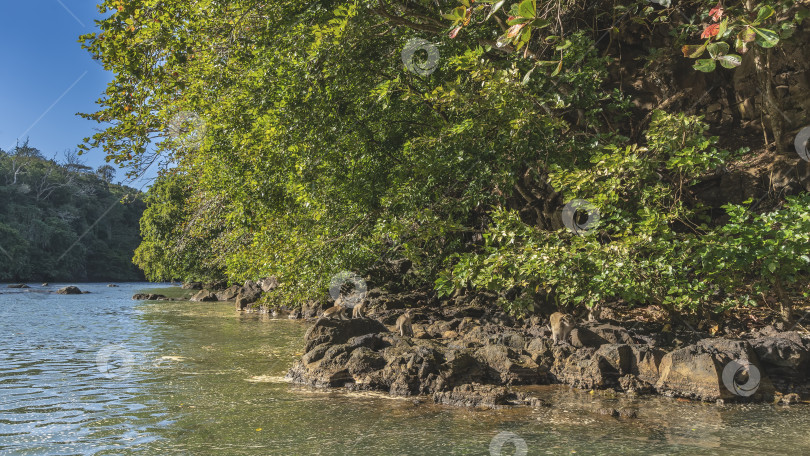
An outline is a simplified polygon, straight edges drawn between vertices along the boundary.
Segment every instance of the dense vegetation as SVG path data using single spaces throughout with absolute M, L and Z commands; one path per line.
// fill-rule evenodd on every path
M 151 279 L 243 279 L 277 275 L 284 285 L 274 297 L 289 304 L 321 295 L 334 272 L 365 269 L 379 258 L 408 257 L 414 265 L 411 286 L 432 286 L 443 296 L 466 287 L 498 291 L 507 310 L 522 314 L 548 302 L 568 308 L 609 301 L 634 305 L 655 303 L 672 309 L 715 310 L 756 303 L 760 294 L 775 292 L 788 316 L 792 298 L 806 286 L 810 264 L 810 197 L 798 192 L 766 192 L 766 199 L 717 205 L 702 201 L 695 189 L 755 152 L 783 153 L 792 127 L 782 122 L 772 80 L 772 50 L 787 43 L 806 27 L 807 9 L 796 1 L 618 1 L 498 1 L 370 0 L 342 1 L 106 0 L 99 7 L 110 15 L 81 41 L 115 76 L 96 112 L 85 116 L 109 124 L 85 146 L 104 146 L 110 161 L 130 164 L 133 173 L 158 160 L 175 163 L 150 189 L 136 261 Z M 650 107 L 631 97 L 623 80 L 633 67 L 650 81 L 687 72 L 728 87 L 730 72 L 748 70 L 762 95 L 756 115 L 764 118 L 756 147 L 733 146 L 738 132 L 719 138 L 693 108 L 707 95 L 676 93 Z M 600 219 L 574 234 L 561 219 L 566 202 L 587 199 Z M 586 213 L 570 211 L 573 223 L 582 225 Z
M 66 153 L 63 164 L 46 158 L 26 141 L 7 151 L 0 150 L 0 281 L 114 281 L 143 280 L 143 274 L 131 263 L 133 252 L 140 242 L 138 222 L 146 205 L 138 199 L 138 190 L 111 183 L 116 171 L 111 165 L 104 165 L 95 170 L 82 164 L 75 153 Z

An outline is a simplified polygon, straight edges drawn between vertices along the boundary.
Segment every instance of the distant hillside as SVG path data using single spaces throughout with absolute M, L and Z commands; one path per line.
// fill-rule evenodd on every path
M 120 281 L 143 280 L 143 274 L 132 263 L 133 252 L 140 242 L 139 220 L 145 208 L 138 190 L 112 183 L 116 170 L 108 164 L 95 170 L 80 163 L 75 154 L 66 153 L 63 164 L 46 158 L 27 142 L 8 151 L 0 150 L 0 281 Z

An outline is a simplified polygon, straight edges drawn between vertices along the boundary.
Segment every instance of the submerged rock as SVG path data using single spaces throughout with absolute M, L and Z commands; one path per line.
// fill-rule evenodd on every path
M 7 286 L 7 288 L 14 289 L 20 289 L 31 288 L 26 284 L 11 284 Z

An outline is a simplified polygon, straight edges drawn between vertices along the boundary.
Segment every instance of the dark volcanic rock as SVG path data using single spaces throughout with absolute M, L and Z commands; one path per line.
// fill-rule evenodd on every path
M 201 290 L 189 299 L 192 302 L 213 302 L 217 301 L 217 296 L 212 292 L 208 290 Z
M 660 377 L 655 386 L 658 391 L 666 394 L 708 401 L 741 399 L 748 396 L 749 389 L 754 389 L 753 398 L 766 399 L 773 394 L 773 388 L 762 367 L 755 351 L 747 341 L 720 339 L 704 339 L 696 344 L 672 351 L 663 357 L 659 367 Z M 749 364 L 755 373 L 744 379 L 734 377 L 738 364 Z
M 432 397 L 434 402 L 439 404 L 470 407 L 485 407 L 494 408 L 499 406 L 508 405 L 511 398 L 515 397 L 515 394 L 510 392 L 507 388 L 501 386 L 474 384 L 466 384 L 454 388 L 450 391 L 435 392 Z
M 77 287 L 73 286 L 69 286 L 60 289 L 56 291 L 57 294 L 64 295 L 74 295 L 83 294 L 81 290 Z
M 349 320 L 327 319 L 324 318 L 317 321 L 307 332 L 305 336 L 306 345 L 305 350 L 307 352 L 317 345 L 326 343 L 335 344 L 344 344 L 352 338 L 377 333 L 387 333 L 388 329 L 378 321 L 369 319 L 353 319 Z
M 168 300 L 170 299 L 165 296 L 160 294 L 149 294 L 140 293 L 133 295 L 132 299 L 135 300 L 148 300 L 157 301 L 164 300 Z
M 733 399 L 770 400 L 774 395 L 773 376 L 794 381 L 794 385 L 805 384 L 810 365 L 810 338 L 797 333 L 761 332 L 751 334 L 751 341 L 704 337 L 698 334 L 677 334 L 671 339 L 677 344 L 693 341 L 676 350 L 661 337 L 655 337 L 656 327 L 633 326 L 633 333 L 615 323 L 580 323 L 571 334 L 571 343 L 554 344 L 540 316 L 517 324 L 502 313 L 469 305 L 473 295 L 455 297 L 462 303 L 442 308 L 433 306 L 414 308 L 414 337 L 408 338 L 388 331 L 404 308 L 429 298 L 426 292 L 386 294 L 378 289 L 368 293 L 379 306 L 368 313 L 374 318 L 343 320 L 320 319 L 307 331 L 305 353 L 286 376 L 295 382 L 322 387 L 344 387 L 351 390 L 374 390 L 400 396 L 431 395 L 436 403 L 470 406 L 532 405 L 537 401 L 508 391 L 511 385 L 562 383 L 583 389 L 611 389 L 636 394 L 654 393 L 710 401 Z M 323 299 L 303 305 L 302 315 L 316 316 L 329 301 Z M 798 387 L 785 386 L 783 394 L 806 391 Z M 633 417 L 635 412 L 617 410 L 619 417 Z
M 249 279 L 240 289 L 236 297 L 236 306 L 237 310 L 244 310 L 251 304 L 255 303 L 262 295 L 262 289 L 257 283 Z
M 754 339 L 750 341 L 759 359 L 768 372 L 793 381 L 799 381 L 805 378 L 810 370 L 810 352 L 808 348 L 810 344 L 801 334 L 795 331 L 790 331 Z
M 589 329 L 584 327 L 577 327 L 572 330 L 570 334 L 571 342 L 572 345 L 578 348 L 590 347 L 591 348 L 597 348 L 609 342 L 607 340 Z
M 241 288 L 237 284 L 227 288 L 223 290 L 216 293 L 217 301 L 233 301 L 236 299 Z

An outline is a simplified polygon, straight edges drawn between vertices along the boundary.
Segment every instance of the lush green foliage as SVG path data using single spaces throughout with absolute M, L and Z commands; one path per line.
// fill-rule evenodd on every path
M 619 5 L 585 2 L 490 1 L 440 5 L 431 0 L 402 2 L 342 1 L 319 3 L 205 0 L 201 1 L 106 0 L 100 9 L 113 12 L 98 24 L 103 32 L 82 37 L 85 46 L 115 74 L 97 112 L 86 116 L 109 124 L 87 144 L 105 147 L 110 161 L 131 163 L 134 172 L 160 160 L 177 165 L 151 189 L 136 261 L 152 278 L 210 279 L 222 275 L 234 281 L 276 274 L 286 292 L 273 295 L 294 302 L 321 294 L 333 273 L 343 270 L 362 270 L 382 255 L 406 256 L 415 263 L 414 284 L 435 284 L 442 293 L 468 285 L 500 291 L 520 287 L 524 293 L 504 303 L 516 313 L 549 296 L 565 307 L 612 299 L 692 307 L 715 300 L 716 285 L 698 276 L 698 254 L 709 239 L 721 239 L 688 188 L 732 156 L 716 147 L 698 118 L 660 112 L 654 115 L 643 141 L 631 141 L 621 123 L 631 113 L 629 100 L 606 83 L 610 58 L 603 52 L 602 31 L 634 21 L 650 25 L 669 16 L 673 9 L 654 7 L 647 1 L 626 1 Z M 578 237 L 560 229 L 559 208 L 573 197 L 588 199 L 597 206 L 603 219 L 596 229 Z M 441 56 L 438 62 L 421 62 L 422 73 L 409 72 L 401 57 L 414 38 L 429 38 Z M 695 25 L 681 23 L 678 47 L 689 39 Z M 685 6 L 701 12 L 708 2 L 696 1 Z
M 52 160 L 45 159 L 40 152 L 26 143 L 6 152 L 0 150 L 0 281 L 48 280 L 52 281 L 99 280 L 138 280 L 144 278 L 131 261 L 132 253 L 140 241 L 136 224 L 144 209 L 143 203 L 135 199 L 139 194 L 136 190 L 111 183 L 115 171 L 103 166 L 95 171 L 75 160 L 75 155 L 68 154 L 66 163 L 61 165 Z

